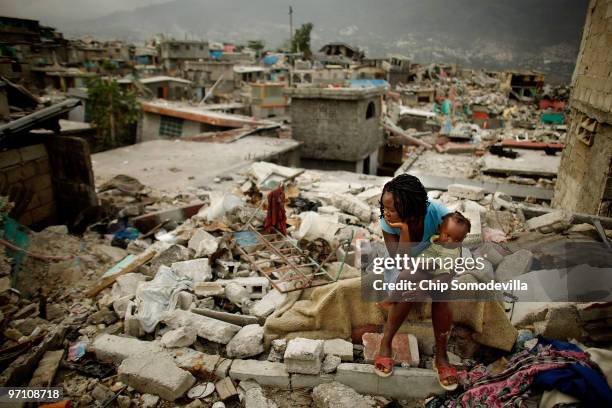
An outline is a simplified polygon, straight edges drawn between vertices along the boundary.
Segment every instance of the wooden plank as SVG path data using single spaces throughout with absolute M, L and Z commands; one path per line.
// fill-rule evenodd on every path
M 129 263 L 119 268 L 117 268 L 115 273 L 107 275 L 108 271 L 98 284 L 86 291 L 85 294 L 88 297 L 92 297 L 96 295 L 107 287 L 113 284 L 119 276 L 132 272 L 145 263 L 152 259 L 158 252 L 152 250 L 150 251 L 146 251 L 136 257 Z M 118 263 L 121 264 L 125 259 Z M 112 270 L 116 267 L 110 269 Z

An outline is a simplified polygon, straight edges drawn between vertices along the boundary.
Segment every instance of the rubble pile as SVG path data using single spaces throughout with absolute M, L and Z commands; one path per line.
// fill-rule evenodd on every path
M 377 384 L 371 361 L 381 339 L 374 332 L 363 334 L 363 343 L 345 339 L 283 338 L 265 342 L 265 320 L 309 284 L 307 277 L 321 269 L 340 270 L 339 279 L 354 277 L 356 239 L 382 243 L 378 202 L 386 178 L 295 169 L 259 162 L 237 179 L 233 192 L 202 191 L 202 197 L 170 197 L 141 207 L 146 214 L 126 209 L 157 196 L 136 181 L 122 177 L 104 185 L 102 195 L 114 204 L 116 217 L 91 228 L 80 238 L 68 234 L 65 227 L 52 227 L 31 235 L 30 254 L 64 253 L 68 259 L 50 262 L 26 256 L 32 272 L 21 281 L 22 290 L 6 289 L 1 294 L 4 350 L 20 356 L 7 364 L 1 384 L 14 384 L 21 369 L 33 373 L 32 384 L 62 384 L 66 396 L 82 406 L 102 406 L 113 401 L 120 406 L 167 406 L 165 401 L 191 407 L 243 403 L 267 407 L 288 405 L 263 386 L 297 393 L 315 387 L 312 398 L 318 406 L 336 406 L 329 399 L 349 400 L 367 406 L 378 406 L 387 398 L 398 398 L 410 405 L 430 392 L 439 392 L 435 372 L 431 371 L 433 340 L 431 332 L 397 335 L 398 359 L 401 365 L 391 379 L 419 385 L 412 387 Z M 474 256 L 484 256 L 487 268 L 464 275 L 467 281 L 507 280 L 532 274 L 545 263 L 546 250 L 524 244 L 529 241 L 583 235 L 569 215 L 552 213 L 527 219 L 520 204 L 504 194 L 487 194 L 483 188 L 455 183 L 445 191 L 431 190 L 427 195 L 452 210 L 461 211 L 473 225 L 466 239 Z M 547 309 L 516 325 L 522 329 L 518 339 L 539 335 L 566 340 L 573 338 L 592 343 L 608 340 L 606 306 L 577 307 L 572 304 L 566 310 Z M 271 251 L 259 244 L 249 250 L 249 243 L 264 226 L 267 193 L 282 184 L 286 196 L 287 238 L 301 249 L 292 261 L 304 264 L 302 281 L 282 280 L 283 253 Z M 469 368 L 476 362 L 498 357 L 500 351 L 476 342 L 470 329 L 455 327 L 450 345 L 453 364 Z M 122 219 L 139 234 L 120 243 L 108 228 Z M 184 210 L 169 223 L 163 214 L 176 214 L 178 210 L 165 208 L 169 202 L 190 209 L 196 201 L 198 208 L 191 216 Z M 514 344 L 515 334 L 508 332 L 504 341 Z M 136 230 L 136 225 L 153 226 L 153 230 Z

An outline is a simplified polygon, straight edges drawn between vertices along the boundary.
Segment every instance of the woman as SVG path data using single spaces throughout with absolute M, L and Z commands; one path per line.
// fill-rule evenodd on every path
M 402 174 L 385 184 L 380 202 L 381 214 L 380 222 L 387 250 L 390 256 L 402 255 L 417 256 L 427 247 L 431 237 L 436 234 L 444 216 L 451 212 L 440 204 L 429 200 L 425 189 L 418 178 L 407 174 Z M 432 302 L 432 319 L 436 345 L 434 365 L 438 372 L 439 382 L 445 389 L 452 390 L 457 387 L 457 371 L 449 363 L 446 349 L 452 325 L 452 316 L 448 302 Z M 379 353 L 375 360 L 375 369 L 378 375 L 386 377 L 392 374 L 394 362 L 391 356 L 393 338 L 405 319 L 411 306 L 410 301 L 393 301 L 388 304 L 388 315 L 384 330 Z M 400 271 L 385 271 L 385 279 L 392 282 L 398 278 Z

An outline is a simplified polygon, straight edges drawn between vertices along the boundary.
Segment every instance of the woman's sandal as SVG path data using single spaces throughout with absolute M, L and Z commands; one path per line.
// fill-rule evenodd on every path
M 434 369 L 438 376 L 438 381 L 441 387 L 447 391 L 453 391 L 457 389 L 458 385 L 458 376 L 457 369 L 452 366 L 443 367 L 439 368 L 434 364 Z M 452 384 L 446 384 L 448 385 L 443 384 L 442 380 L 451 378 L 455 378 L 456 382 Z
M 395 363 L 392 357 L 385 357 L 379 355 L 375 357 L 374 364 L 374 370 L 377 375 L 384 378 L 391 376 L 393 373 L 393 368 Z

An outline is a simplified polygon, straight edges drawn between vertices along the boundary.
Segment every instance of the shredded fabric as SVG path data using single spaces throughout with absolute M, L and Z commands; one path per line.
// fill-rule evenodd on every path
M 480 364 L 469 371 L 459 372 L 459 382 L 461 386 L 458 390 L 435 398 L 427 403 L 426 408 L 444 408 L 467 407 L 473 408 L 518 407 L 526 407 L 526 400 L 536 392 L 533 387 L 534 379 L 540 373 L 567 367 L 576 364 L 587 369 L 596 369 L 596 365 L 589 359 L 588 353 L 579 351 L 557 350 L 551 345 L 543 345 L 539 344 L 532 350 L 525 350 L 515 354 L 508 363 L 506 370 L 496 375 L 488 372 L 485 366 Z
M 268 205 L 267 214 L 264 223 L 264 231 L 267 233 L 273 233 L 275 229 L 283 234 L 287 235 L 287 229 L 286 220 L 287 222 L 285 207 L 285 197 L 284 188 L 281 184 L 279 187 L 268 194 Z

